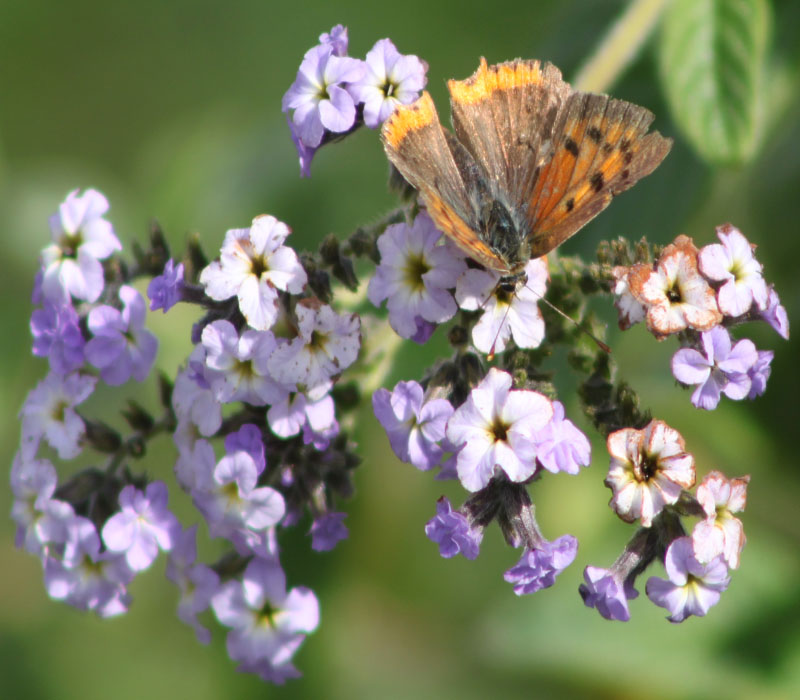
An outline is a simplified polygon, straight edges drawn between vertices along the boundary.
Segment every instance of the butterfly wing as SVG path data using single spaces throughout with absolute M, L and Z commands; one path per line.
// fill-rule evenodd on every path
M 533 258 L 544 255 L 570 237 L 608 206 L 612 198 L 652 172 L 669 152 L 673 140 L 662 137 L 658 132 L 647 133 L 653 118 L 652 113 L 642 107 L 606 96 L 573 91 L 556 119 L 553 131 L 554 152 L 548 162 L 541 167 L 525 206 L 530 230 L 530 253 Z
M 475 164 L 458 151 L 458 164 L 429 93 L 423 92 L 422 96 L 411 105 L 399 105 L 382 127 L 381 136 L 387 157 L 411 185 L 418 190 L 435 225 L 446 234 L 469 256 L 491 269 L 505 271 L 507 264 L 483 242 L 476 231 L 477 224 L 470 194 L 475 188 Z

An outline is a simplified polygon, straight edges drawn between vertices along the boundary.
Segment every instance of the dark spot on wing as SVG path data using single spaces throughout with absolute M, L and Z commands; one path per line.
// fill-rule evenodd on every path
M 633 158 L 633 153 L 629 151 L 628 151 L 624 153 L 623 160 L 625 164 L 629 164 L 632 162 Z
M 596 127 L 592 126 L 587 129 L 587 133 L 590 138 L 596 143 L 600 142 L 602 138 L 602 132 Z
M 573 198 L 571 198 L 567 200 L 566 204 L 566 208 L 567 212 L 571 212 L 574 208 L 575 203 Z
M 604 184 L 604 178 L 602 172 L 596 172 L 590 179 L 591 185 L 595 192 L 599 192 L 603 188 Z
M 579 148 L 575 141 L 570 138 L 566 138 L 564 146 L 565 148 L 572 156 L 577 157 L 579 153 Z

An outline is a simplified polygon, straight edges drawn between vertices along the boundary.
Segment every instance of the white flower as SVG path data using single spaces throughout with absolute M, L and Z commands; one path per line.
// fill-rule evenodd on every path
M 290 231 L 287 225 L 270 216 L 262 215 L 254 219 L 250 229 L 232 229 L 227 232 L 222 246 L 220 260 L 211 263 L 201 272 L 200 281 L 204 286 L 207 295 L 216 300 L 224 300 L 234 296 L 238 297 L 240 310 L 250 326 L 258 330 L 267 330 L 274 324 L 279 315 L 278 290 L 287 291 L 294 294 L 301 292 L 307 281 L 307 276 L 295 252 L 283 243 Z

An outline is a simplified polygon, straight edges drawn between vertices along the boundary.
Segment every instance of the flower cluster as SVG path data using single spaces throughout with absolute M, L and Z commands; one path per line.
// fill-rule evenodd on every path
M 41 305 L 32 314 L 33 353 L 49 359 L 50 373 L 30 393 L 21 410 L 22 440 L 11 474 L 18 545 L 42 559 L 48 595 L 104 617 L 126 612 L 131 601 L 129 586 L 134 577 L 150 568 L 160 551 L 170 553 L 166 576 L 182 590 L 177 613 L 207 644 L 211 633 L 197 617 L 210 608 L 228 631 L 228 652 L 242 670 L 279 683 L 299 675 L 290 659 L 306 635 L 318 626 L 318 602 L 309 588 L 288 590 L 279 559 L 278 526 L 287 527 L 311 513 L 311 548 L 326 552 L 347 536 L 343 514 L 332 509 L 334 495 L 350 495 L 349 470 L 357 463 L 346 435 L 341 433 L 331 392 L 340 375 L 357 359 L 360 347 L 360 317 L 340 313 L 313 295 L 298 255 L 285 244 L 289 227 L 269 215 L 255 218 L 250 228 L 227 231 L 219 259 L 187 276 L 188 267 L 171 259 L 161 231 L 154 231 L 151 250 L 139 253 L 133 266 L 115 257 L 123 249 L 104 215 L 109 204 L 98 191 L 72 192 L 51 221 L 54 243 L 43 252 L 33 300 Z M 162 417 L 130 401 L 123 413 L 132 433 L 125 437 L 103 420 L 87 418 L 84 408 L 99 381 L 114 387 L 148 378 L 155 360 L 158 342 L 146 327 L 147 304 L 131 282 L 144 274 L 149 276 L 150 309 L 167 313 L 178 301 L 202 306 L 206 312 L 192 330 L 194 348 L 173 382 L 161 379 Z M 171 432 L 179 452 L 174 471 L 179 485 L 189 493 L 211 536 L 229 541 L 232 552 L 212 566 L 197 561 L 196 524 L 185 529 L 168 507 L 169 487 L 134 471 L 132 462 L 145 456 L 147 440 L 161 432 Z M 92 468 L 69 475 L 66 464 L 88 448 L 108 457 L 105 470 Z
M 614 268 L 616 304 L 619 311 L 619 325 L 624 330 L 643 320 L 658 340 L 677 334 L 683 346 L 672 358 L 673 376 L 682 384 L 696 387 L 691 400 L 696 407 L 711 410 L 717 407 L 722 395 L 735 400 L 752 399 L 764 393 L 771 370 L 773 352 L 757 349 L 750 339 L 733 340 L 728 329 L 748 321 L 765 320 L 786 340 L 789 335 L 788 318 L 775 290 L 767 285 L 762 275 L 762 267 L 754 255 L 754 247 L 733 225 L 727 224 L 716 228 L 720 243 L 710 244 L 698 250 L 690 238 L 682 235 L 665 248 L 654 265 L 642 263 Z
M 592 461 L 590 443 L 559 400 L 549 359 L 558 349 L 580 379 L 577 392 L 587 417 L 606 439 L 611 463 L 605 479 L 613 512 L 638 528 L 610 569 L 586 566 L 580 596 L 607 619 L 628 620 L 637 577 L 652 563 L 663 562 L 667 578 L 649 577 L 646 595 L 675 622 L 704 614 L 718 601 L 739 561 L 746 536 L 737 514 L 744 509 L 749 476 L 731 479 L 714 469 L 697 484 L 695 460 L 677 430 L 650 416 L 628 385 L 617 379 L 602 327 L 587 305 L 590 295 L 613 292 L 622 329 L 643 321 L 658 340 L 675 335 L 682 345 L 672 359 L 672 372 L 681 384 L 695 386 L 693 405 L 712 410 L 723 396 L 749 399 L 764 393 L 774 354 L 728 332 L 745 321 L 764 320 L 788 338 L 788 316 L 742 234 L 730 225 L 718 228 L 719 242 L 698 250 L 690 238 L 681 235 L 653 261 L 645 242 L 634 259 L 625 244 L 606 243 L 598 266 L 556 255 L 529 261 L 521 273 L 505 277 L 484 268 L 441 233 L 415 198 L 342 242 L 331 233 L 314 252 L 298 254 L 288 243 L 291 228 L 271 215 L 257 216 L 249 227 L 227 230 L 217 258 L 210 262 L 193 240 L 180 260 L 171 258 L 165 236 L 155 225 L 149 247 L 124 260 L 101 193 L 71 192 L 50 221 L 52 244 L 43 250 L 33 292 L 33 355 L 48 359 L 49 373 L 29 394 L 21 409 L 21 443 L 10 471 L 17 545 L 40 559 L 49 596 L 106 618 L 128 611 L 131 582 L 166 552 L 168 578 L 180 591 L 176 614 L 207 644 L 211 613 L 227 631 L 227 652 L 239 669 L 276 684 L 298 676 L 293 654 L 319 623 L 319 604 L 313 591 L 301 586 L 287 590 L 281 546 L 283 530 L 305 522 L 314 552 L 329 552 L 349 535 L 340 501 L 351 496 L 358 457 L 348 434 L 363 392 L 370 389 L 373 411 L 398 459 L 460 490 L 461 506 L 442 495 L 424 529 L 442 557 L 475 559 L 492 523 L 519 555 L 503 575 L 518 597 L 548 588 L 577 557 L 578 540 L 568 533 L 548 541 L 539 527 L 531 492 L 544 475 L 577 474 Z M 375 130 L 398 104 L 414 101 L 425 84 L 427 65 L 415 56 L 402 56 L 388 39 L 379 40 L 363 60 L 348 57 L 347 30 L 339 24 L 306 54 L 282 105 L 306 176 L 316 149 L 364 124 Z M 150 377 L 159 346 L 146 325 L 148 308 L 136 284 L 146 277 L 150 311 L 169 313 L 178 302 L 199 308 L 185 362 L 172 374 L 161 374 L 157 410 L 129 400 L 121 412 L 126 429 L 92 413 L 92 395 L 100 382 L 114 388 Z M 400 338 L 423 344 L 444 324 L 452 352 L 419 377 L 379 389 Z M 175 442 L 174 481 L 192 499 L 198 523 L 183 523 L 168 509 L 170 485 L 141 466 L 150 440 L 165 433 Z M 197 560 L 199 520 L 211 537 L 223 540 L 223 553 L 215 563 Z M 70 473 L 69 461 L 91 450 L 97 465 Z M 357 279 L 370 264 L 374 271 L 368 282 Z M 698 519 L 690 532 L 683 528 L 686 518 Z
M 348 46 L 347 28 L 337 24 L 331 31 L 320 36 L 320 43 L 306 52 L 295 81 L 283 97 L 282 108 L 285 113 L 294 110 L 287 118 L 292 138 L 297 148 L 302 176 L 310 176 L 310 164 L 317 149 L 332 138 L 354 130 L 363 124 L 374 130 L 389 116 L 397 104 L 408 104 L 416 100 L 426 83 L 427 64 L 414 55 L 401 55 L 390 39 L 380 39 L 367 54 L 365 60 L 347 56 Z
M 729 583 L 729 569 L 738 568 L 745 537 L 741 521 L 732 514 L 744 510 L 748 478 L 728 479 L 718 471 L 711 471 L 696 489 L 696 496 L 689 493 L 696 481 L 695 458 L 685 451 L 684 441 L 678 432 L 661 421 L 653 420 L 643 429 L 626 428 L 611 433 L 608 438 L 608 450 L 611 456 L 610 466 L 605 482 L 613 493 L 610 505 L 624 522 L 640 522 L 641 528 L 612 567 L 607 569 L 590 566 L 586 568 L 580 592 L 587 606 L 594 607 L 607 619 L 625 621 L 631 617 L 627 601 L 639 595 L 634 586 L 636 578 L 652 561 L 661 558 L 669 579 L 649 578 L 646 584 L 647 595 L 652 601 L 670 612 L 669 621 L 680 622 L 691 615 L 702 616 L 717 602 Z M 680 517 L 699 517 L 690 536 L 686 536 Z

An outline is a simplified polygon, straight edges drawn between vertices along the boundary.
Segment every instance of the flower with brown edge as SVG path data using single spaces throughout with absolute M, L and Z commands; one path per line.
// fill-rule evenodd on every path
M 698 251 L 690 237 L 681 235 L 665 248 L 654 267 L 641 263 L 633 266 L 627 280 L 631 293 L 646 309 L 647 328 L 659 339 L 689 328 L 701 331 L 708 330 L 722 321 L 722 315 L 718 308 L 714 291 L 699 271 L 697 259 Z
M 620 330 L 627 330 L 637 323 L 645 319 L 645 309 L 632 293 L 628 283 L 628 277 L 633 268 L 625 266 L 616 266 L 611 270 L 615 281 L 613 291 L 615 297 L 614 304 L 618 311 L 618 323 Z
M 624 521 L 631 522 L 639 519 L 644 527 L 648 527 L 665 506 L 677 503 L 683 489 L 691 488 L 695 482 L 694 456 L 685 452 L 684 440 L 679 433 L 662 421 L 653 420 L 642 430 L 627 428 L 611 433 L 607 440 L 607 447 L 611 457 L 610 468 L 604 483 L 612 490 L 613 495 L 609 504 Z
M 729 480 L 720 471 L 712 471 L 706 476 L 698 487 L 696 497 L 706 514 L 706 519 L 698 523 L 692 533 L 692 540 L 695 557 L 702 563 L 707 563 L 721 554 L 731 570 L 738 568 L 742 549 L 746 541 L 742 522 L 732 514 L 745 509 L 749 476 Z

